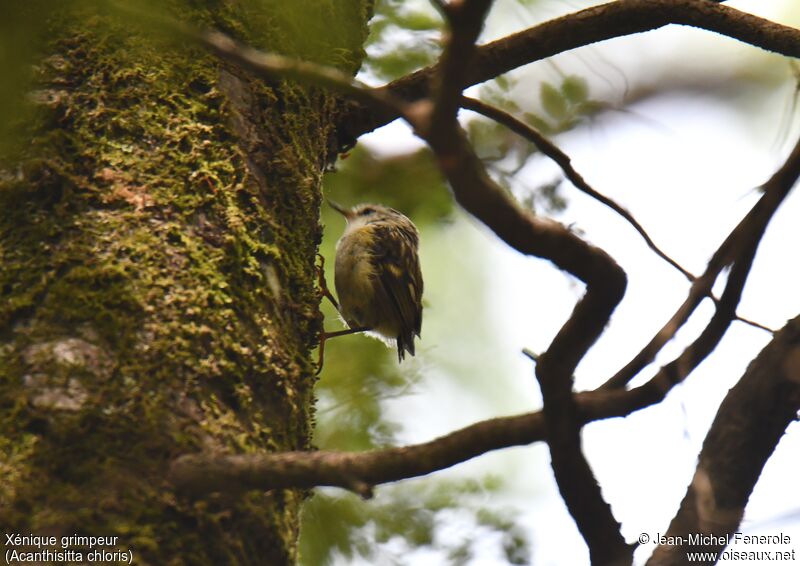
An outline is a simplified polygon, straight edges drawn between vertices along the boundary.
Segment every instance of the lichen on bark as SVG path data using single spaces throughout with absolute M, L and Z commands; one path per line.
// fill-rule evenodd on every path
M 35 122 L 25 124 L 25 141 L 3 162 L 0 189 L 0 469 L 0 531 L 51 534 L 120 535 L 120 547 L 132 549 L 140 564 L 291 563 L 296 559 L 297 515 L 304 493 L 290 490 L 248 496 L 235 502 L 213 497 L 199 502 L 181 499 L 163 480 L 170 461 L 181 453 L 206 449 L 236 453 L 308 448 L 312 423 L 313 367 L 309 357 L 320 325 L 313 259 L 321 234 L 318 218 L 321 174 L 331 153 L 337 101 L 327 93 L 283 81 L 265 85 L 197 50 L 152 37 L 110 15 L 101 15 L 84 10 L 52 14 L 44 58 L 36 65 Z M 283 49 L 355 72 L 363 54 L 368 2 L 318 2 L 327 25 L 316 24 L 313 43 L 294 38 Z M 255 3 L 173 2 L 173 11 L 198 23 L 226 28 L 247 40 L 266 36 L 263 47 L 275 48 L 299 23 L 292 9 L 262 15 L 255 27 L 242 16 L 254 13 Z

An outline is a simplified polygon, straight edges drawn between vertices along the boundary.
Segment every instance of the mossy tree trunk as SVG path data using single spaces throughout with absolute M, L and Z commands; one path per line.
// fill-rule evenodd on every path
M 237 453 L 308 448 L 312 419 L 313 366 L 309 354 L 320 326 L 314 264 L 321 231 L 318 219 L 321 175 L 331 150 L 337 102 L 327 93 L 281 81 L 267 86 L 195 49 L 154 38 L 107 15 L 74 12 L 52 15 L 45 56 L 37 63 L 37 87 L 32 97 L 40 108 L 14 160 L 3 165 L 0 190 L 0 534 L 119 536 L 117 549 L 131 549 L 138 564 L 290 564 L 296 559 L 298 512 L 304 493 L 293 490 L 254 494 L 235 501 L 212 497 L 202 502 L 184 500 L 171 491 L 164 478 L 171 460 L 182 453 L 214 450 Z M 177 15 L 198 25 L 218 27 L 260 47 L 320 61 L 354 73 L 360 62 L 370 6 L 369 0 L 278 2 L 260 12 L 243 2 L 171 3 Z

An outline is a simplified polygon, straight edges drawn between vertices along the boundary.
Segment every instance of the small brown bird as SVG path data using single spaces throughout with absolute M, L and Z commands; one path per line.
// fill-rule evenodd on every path
M 405 353 L 415 354 L 414 337 L 421 334 L 423 284 L 418 255 L 419 232 L 409 218 L 394 209 L 374 204 L 361 204 L 349 209 L 329 201 L 330 206 L 345 216 L 347 223 L 344 233 L 338 242 L 335 263 L 335 286 L 340 302 L 339 311 L 352 332 L 366 331 L 397 347 L 399 361 L 403 360 Z

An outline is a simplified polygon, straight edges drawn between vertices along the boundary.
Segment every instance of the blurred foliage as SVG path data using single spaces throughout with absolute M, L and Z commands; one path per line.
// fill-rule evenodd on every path
M 583 77 L 576 75 L 562 76 L 560 83 L 540 81 L 538 97 L 529 97 L 512 77 L 502 76 L 481 86 L 479 96 L 482 101 L 499 108 L 516 117 L 546 136 L 551 136 L 573 128 L 603 108 L 603 104 L 591 99 L 588 82 Z M 533 144 L 504 126 L 481 116 L 474 116 L 466 122 L 467 133 L 477 153 L 486 164 L 494 179 L 519 199 L 524 206 L 532 210 L 542 209 L 550 213 L 561 211 L 568 205 L 559 190 L 563 178 L 559 178 L 538 187 L 519 187 L 518 173 L 539 151 Z
M 375 15 L 370 23 L 370 33 L 366 46 L 368 57 L 361 71 L 378 81 L 390 81 L 436 62 L 442 49 L 442 40 L 445 29 L 445 22 L 430 0 L 376 0 Z M 541 0 L 513 0 L 524 10 L 531 10 L 533 5 L 541 2 Z
M 338 171 L 325 177 L 325 193 L 341 204 L 350 206 L 363 202 L 377 202 L 394 207 L 414 219 L 415 223 L 425 223 L 446 218 L 453 210 L 453 200 L 446 188 L 442 176 L 437 167 L 432 153 L 426 148 L 411 153 L 385 156 L 375 154 L 362 144 L 349 153 L 340 157 Z M 323 208 L 323 221 L 329 211 L 335 219 L 342 217 L 327 207 Z
M 441 50 L 441 36 L 445 23 L 427 0 L 377 0 L 375 16 L 370 23 L 370 33 L 366 46 L 368 57 L 361 71 L 379 80 L 388 81 L 435 62 Z
M 353 494 L 333 494 L 319 490 L 304 507 L 304 526 L 300 542 L 301 561 L 304 566 L 323 566 L 338 560 L 352 561 L 356 557 L 374 564 L 413 565 L 415 552 L 438 556 L 441 564 L 464 564 L 478 555 L 492 554 L 510 564 L 530 564 L 531 554 L 528 541 L 517 524 L 517 511 L 510 508 L 488 508 L 485 501 L 503 487 L 497 479 L 487 478 L 482 481 L 470 480 L 424 480 L 405 485 L 381 487 L 375 500 L 365 503 Z
M 367 502 L 340 490 L 318 491 L 306 505 L 301 533 L 302 563 L 307 566 L 349 561 L 358 556 L 373 563 L 379 556 L 383 563 L 405 564 L 400 546 L 410 552 L 423 547 L 441 553 L 443 564 L 461 564 L 474 553 L 474 531 L 497 534 L 498 553 L 507 556 L 508 563 L 527 563 L 527 543 L 514 526 L 513 513 L 488 502 L 488 495 L 502 488 L 497 482 L 452 481 L 433 479 L 377 489 L 378 498 Z M 341 450 L 364 450 L 396 444 L 403 423 L 390 421 L 386 414 L 387 401 L 415 392 L 428 373 L 423 359 L 449 358 L 447 352 L 438 348 L 435 337 L 454 330 L 440 327 L 455 323 L 444 300 L 468 315 L 459 325 L 478 341 L 487 340 L 482 331 L 468 330 L 471 319 L 484 320 L 486 311 L 480 266 L 462 256 L 452 255 L 443 262 L 440 254 L 425 272 L 428 283 L 448 277 L 449 262 L 465 260 L 476 285 L 468 281 L 453 290 L 429 288 L 426 292 L 426 320 L 418 356 L 398 365 L 395 352 L 378 341 L 360 334 L 334 339 L 326 343 L 325 364 L 317 387 L 318 405 L 315 444 L 321 448 Z M 421 232 L 423 251 L 439 254 L 448 253 L 451 238 L 441 236 L 450 233 L 455 204 L 428 149 L 397 155 L 382 156 L 363 143 L 339 161 L 338 171 L 327 174 L 323 182 L 326 196 L 348 207 L 361 202 L 377 202 L 395 207 L 412 217 Z M 326 280 L 332 284 L 336 241 L 344 229 L 344 218 L 325 204 L 321 216 L 327 232 L 320 250 L 326 259 Z M 457 540 L 447 540 L 442 534 L 452 522 L 467 521 L 473 529 Z M 323 301 L 326 330 L 337 330 L 343 326 L 331 305 Z M 463 381 L 473 379 L 463 373 L 463 366 L 473 364 L 468 355 L 459 354 L 451 371 Z M 463 342 L 456 347 L 478 351 Z M 427 302 L 444 291 L 432 306 Z M 449 368 L 448 363 L 436 364 L 441 369 Z M 462 308 L 467 300 L 471 308 Z
M 391 361 L 396 355 L 379 341 L 361 335 L 345 337 L 330 341 L 326 346 L 326 370 L 316 390 L 318 398 L 317 423 L 314 438 L 315 445 L 323 449 L 352 450 L 364 450 L 391 445 L 400 426 L 383 417 L 382 404 L 387 399 L 410 393 L 418 379 L 418 375 L 404 373 Z M 334 328 L 339 328 L 328 316 L 327 325 Z
M 360 334 L 330 340 L 326 345 L 325 364 L 317 387 L 318 405 L 315 443 L 319 448 L 341 450 L 365 450 L 398 444 L 398 436 L 407 422 L 393 422 L 387 415 L 387 406 L 397 398 L 417 392 L 428 378 L 456 382 L 465 395 L 490 404 L 505 396 L 495 383 L 484 379 L 482 348 L 492 343 L 493 333 L 489 323 L 484 269 L 474 259 L 470 241 L 462 236 L 472 228 L 454 221 L 454 203 L 427 148 L 405 154 L 383 156 L 363 143 L 338 162 L 338 170 L 324 177 L 324 195 L 348 207 L 361 202 L 378 202 L 392 206 L 409 215 L 420 228 L 426 289 L 423 339 L 418 345 L 418 356 L 398 365 L 395 352 L 378 341 Z M 516 525 L 516 516 L 511 510 L 499 508 L 490 495 L 498 495 L 503 487 L 496 481 L 473 482 L 432 478 L 425 481 L 378 487 L 375 500 L 364 501 L 341 490 L 318 490 L 306 505 L 301 532 L 302 565 L 309 566 L 332 563 L 343 564 L 357 559 L 388 564 L 411 564 L 407 555 L 420 550 L 439 553 L 442 564 L 462 564 L 479 552 L 475 545 L 496 545 L 495 554 L 511 565 L 529 563 L 528 543 Z M 326 260 L 326 280 L 332 284 L 335 243 L 344 229 L 344 218 L 323 204 L 322 219 L 327 230 L 320 251 Z M 326 330 L 337 330 L 343 327 L 330 303 L 323 301 Z M 454 525 L 468 525 L 456 539 L 447 535 Z M 442 343 L 445 336 L 454 341 L 449 345 Z M 446 284 L 455 276 L 459 285 Z M 455 244 L 463 253 L 451 253 Z M 491 363 L 492 369 L 500 371 L 498 363 Z
M 603 110 L 606 106 L 603 103 L 589 99 L 589 85 L 585 78 L 577 75 L 569 75 L 562 78 L 560 85 L 556 85 L 548 82 L 541 82 L 539 96 L 542 107 L 548 116 L 545 120 L 533 113 L 525 113 L 524 118 L 536 127 L 546 134 L 554 134 L 574 128 L 588 116 Z

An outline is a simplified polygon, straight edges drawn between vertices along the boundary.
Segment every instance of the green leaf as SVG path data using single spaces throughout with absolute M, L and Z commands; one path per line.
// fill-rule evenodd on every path
M 585 78 L 575 75 L 570 75 L 563 80 L 561 87 L 561 92 L 566 99 L 571 103 L 578 104 L 585 102 L 588 98 L 589 94 L 589 88 L 588 83 Z
M 421 11 L 414 11 L 404 15 L 406 16 L 401 18 L 399 23 L 405 28 L 414 31 L 423 31 L 440 30 L 442 27 L 442 20 L 437 17 L 432 17 L 431 15 Z
M 538 115 L 533 113 L 524 113 L 523 116 L 524 121 L 538 130 L 543 134 L 547 135 L 553 133 L 553 128 L 545 119 Z
M 566 101 L 562 94 L 551 84 L 545 82 L 540 85 L 540 98 L 544 109 L 549 115 L 558 120 L 562 120 L 567 117 L 567 106 Z
M 495 78 L 495 83 L 501 91 L 506 92 L 510 89 L 511 85 L 510 81 L 505 75 L 501 75 Z
M 599 101 L 587 100 L 579 105 L 577 109 L 581 115 L 585 115 L 596 114 L 609 109 L 608 103 L 603 102 Z

